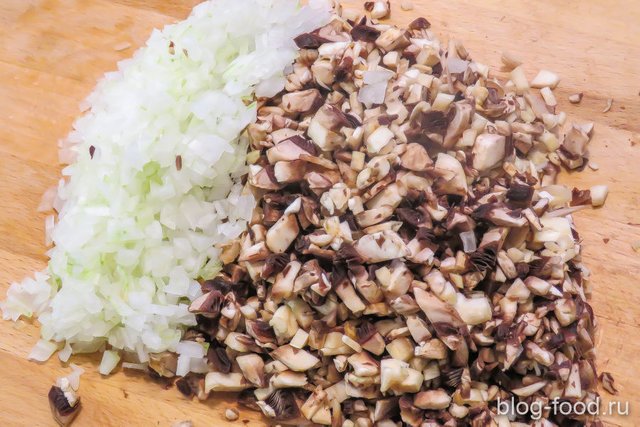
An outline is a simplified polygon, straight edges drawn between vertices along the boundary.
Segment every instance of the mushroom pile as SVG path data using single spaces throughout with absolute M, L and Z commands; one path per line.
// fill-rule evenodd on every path
M 203 345 L 208 366 L 179 378 L 176 386 L 186 395 L 206 399 L 211 391 L 241 391 L 240 402 L 278 423 L 347 426 L 526 425 L 532 414 L 497 414 L 497 400 L 545 404 L 554 399 L 587 403 L 597 398 L 594 341 L 595 318 L 588 302 L 589 272 L 580 260 L 581 242 L 570 215 L 577 210 L 605 202 L 606 186 L 581 191 L 555 184 L 560 168 L 577 169 L 587 165 L 592 124 L 566 124 L 566 114 L 557 111 L 553 91 L 559 80 L 555 74 L 543 70 L 530 82 L 519 65 L 504 73 L 496 73 L 473 59 L 461 43 L 453 40 L 444 46 L 435 38 L 426 19 L 416 19 L 405 29 L 379 22 L 354 10 L 338 10 L 330 24 L 296 39 L 301 54 L 288 71 L 285 90 L 273 98 L 260 100 L 257 121 L 246 129 L 251 144 L 246 188 L 259 200 L 248 230 L 239 238 L 221 245 L 222 274 L 201 283 L 204 294 L 189 306 L 197 314 L 198 322 L 183 338 Z M 174 377 L 176 368 L 169 355 L 154 355 L 150 366 L 159 377 Z M 546 410 L 538 426 L 555 426 L 572 421 L 589 422 L 581 414 L 553 414 Z M 370 9 L 379 17 L 387 2 Z

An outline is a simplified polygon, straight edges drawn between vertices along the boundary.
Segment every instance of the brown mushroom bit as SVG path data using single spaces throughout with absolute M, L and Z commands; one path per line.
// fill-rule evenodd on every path
M 502 425 L 496 414 L 497 398 L 527 401 L 558 398 L 586 402 L 596 400 L 596 374 L 593 366 L 595 317 L 588 301 L 590 272 L 581 262 L 581 242 L 570 213 L 593 202 L 594 190 L 567 189 L 555 183 L 559 168 L 577 169 L 586 165 L 592 124 L 565 124 L 566 114 L 557 111 L 552 91 L 560 79 L 544 70 L 529 84 L 519 63 L 507 56 L 512 81 L 498 80 L 484 64 L 474 61 L 461 43 L 439 44 L 425 18 L 415 20 L 407 30 L 376 22 L 365 15 L 348 19 L 336 14 L 331 24 L 296 39 L 301 54 L 288 75 L 285 91 L 274 98 L 260 100 L 256 122 L 248 127 L 252 158 L 247 185 L 259 201 L 248 231 L 223 250 L 224 273 L 203 285 L 204 295 L 191 304 L 190 310 L 199 316 L 195 334 L 210 342 L 208 356 L 210 373 L 184 385 L 187 394 L 242 390 L 243 405 L 259 410 L 278 423 L 363 426 L 380 425 Z M 584 420 L 580 415 L 548 415 L 547 425 Z M 369 3 L 369 10 L 382 18 L 389 12 L 386 0 Z M 517 415 L 515 422 L 530 422 L 527 416 Z M 606 375 L 601 381 L 610 389 L 614 388 Z
M 63 388 L 56 386 L 52 386 L 48 393 L 48 397 L 52 413 L 55 420 L 60 426 L 66 426 L 70 425 L 78 414 L 81 408 L 80 399 L 67 383 L 63 391 Z

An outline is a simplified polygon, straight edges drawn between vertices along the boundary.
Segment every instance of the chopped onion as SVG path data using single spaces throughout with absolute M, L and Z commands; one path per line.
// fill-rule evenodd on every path
M 63 349 L 58 352 L 58 356 L 60 360 L 60 361 L 64 362 L 68 361 L 72 353 L 72 349 L 69 343 L 67 342 L 63 348 Z
M 292 63 L 298 50 L 293 38 L 329 23 L 331 7 L 327 2 L 312 0 L 305 8 L 290 0 L 217 0 L 198 4 L 188 19 L 153 32 L 146 45 L 130 59 L 119 63 L 117 72 L 107 73 L 84 104 L 87 113 L 74 124 L 74 130 L 61 145 L 59 160 L 68 164 L 56 189 L 47 191 L 40 208 L 58 211 L 57 224 L 47 223 L 47 235 L 53 243 L 47 273 L 36 273 L 35 278 L 12 284 L 1 307 L 5 320 L 38 315 L 43 339 L 34 349 L 30 358 L 45 361 L 57 347 L 51 341 L 66 342 L 61 359 L 68 359 L 70 352 L 95 351 L 109 344 L 114 350 L 105 352 L 99 371 L 107 375 L 120 360 L 116 349 L 137 354 L 140 361 L 148 360 L 148 353 L 176 349 L 185 326 L 195 325 L 195 316 L 188 311 L 188 301 L 201 295 L 196 279 L 213 277 L 220 269 L 216 245 L 239 236 L 249 222 L 255 202 L 253 196 L 242 192 L 248 138 L 239 134 L 256 118 L 255 96 L 271 96 L 284 88 L 284 69 Z
M 115 367 L 116 367 L 120 360 L 120 356 L 117 351 L 110 350 L 106 350 L 103 355 L 99 368 L 99 373 L 103 375 L 109 375 Z
M 58 345 L 48 340 L 40 339 L 35 345 L 32 349 L 28 356 L 28 360 L 43 362 L 49 359 L 54 352 L 58 349 Z
M 176 375 L 180 376 L 184 376 L 188 373 L 189 373 L 191 361 L 191 356 L 187 354 L 182 354 L 178 357 L 177 362 Z
M 75 392 L 79 389 L 80 383 L 80 376 L 85 372 L 84 369 L 75 364 L 71 363 L 70 366 L 72 371 L 69 375 L 57 378 L 56 383 L 57 386 L 62 388 L 62 385 L 65 379 Z
M 176 353 L 190 357 L 195 358 L 204 357 L 206 353 L 204 345 L 194 341 L 181 341 L 176 347 Z

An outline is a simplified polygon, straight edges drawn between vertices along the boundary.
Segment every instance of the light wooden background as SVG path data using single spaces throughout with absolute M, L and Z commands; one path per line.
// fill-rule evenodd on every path
M 513 51 L 526 61 L 527 74 L 532 78 L 540 67 L 553 70 L 563 76 L 557 96 L 571 119 L 596 122 L 596 135 L 591 145 L 592 158 L 602 167 L 596 172 L 590 170 L 562 178 L 566 182 L 583 188 L 602 183 L 609 184 L 611 192 L 605 208 L 576 214 L 584 244 L 586 261 L 593 271 L 594 293 L 593 304 L 600 326 L 598 368 L 612 372 L 622 392 L 615 399 L 631 402 L 630 417 L 604 417 L 610 425 L 640 425 L 640 254 L 633 251 L 630 244 L 640 239 L 640 136 L 633 147 L 632 134 L 640 132 L 640 2 L 592 0 L 496 1 L 414 0 L 415 10 L 403 13 L 394 1 L 392 19 L 403 24 L 421 14 L 429 19 L 442 38 L 454 37 L 462 40 L 475 59 L 498 68 L 501 50 Z M 147 38 L 151 29 L 186 16 L 196 0 L 0 0 L 0 289 L 2 297 L 9 283 L 45 266 L 43 216 L 35 212 L 42 193 L 58 179 L 56 141 L 64 136 L 79 113 L 78 105 L 105 71 L 113 70 L 117 61 L 129 57 Z M 210 399 L 207 403 L 188 402 L 175 390 L 165 390 L 142 377 L 119 372 L 106 380 L 95 372 L 96 358 L 83 357 L 75 360 L 90 371 L 82 377 L 80 391 L 84 407 L 76 422 L 76 426 L 170 426 L 174 421 L 192 419 L 196 426 L 226 425 L 222 413 L 234 401 L 230 397 Z M 57 376 L 69 371 L 55 359 L 41 366 L 24 359 L 37 339 L 37 330 L 34 325 L 0 322 L 0 426 L 53 426 L 45 395 Z M 255 413 L 243 412 L 235 425 L 262 425 Z M 584 91 L 584 100 L 579 106 L 569 105 L 567 95 Z M 610 113 L 602 113 L 608 98 L 615 99 Z M 118 52 L 125 42 L 132 46 Z

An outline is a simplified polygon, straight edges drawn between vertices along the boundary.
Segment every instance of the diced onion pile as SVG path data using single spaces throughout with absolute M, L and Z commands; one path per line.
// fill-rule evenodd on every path
M 45 361 L 64 342 L 60 358 L 66 360 L 72 353 L 94 351 L 108 346 L 99 371 L 107 375 L 119 362 L 118 350 L 137 353 L 140 363 L 148 361 L 148 353 L 175 350 L 185 325 L 195 325 L 195 316 L 187 311 L 189 302 L 202 294 L 197 279 L 213 277 L 219 269 L 217 244 L 238 237 L 245 229 L 255 203 L 252 195 L 243 193 L 239 180 L 245 172 L 246 142 L 238 134 L 257 117 L 254 96 L 271 96 L 284 88 L 283 70 L 296 56 L 295 36 L 323 25 L 329 18 L 329 6 L 317 2 L 301 8 L 294 2 L 285 0 L 219 0 L 199 4 L 188 19 L 154 32 L 146 45 L 129 60 L 119 63 L 119 71 L 107 74 L 87 101 L 88 112 L 77 121 L 61 152 L 61 160 L 71 165 L 65 168 L 55 196 L 48 191 L 45 204 L 59 212 L 54 226 L 53 216 L 47 219 L 48 241 L 53 242 L 48 270 L 11 286 L 5 302 L 0 303 L 5 320 L 37 315 L 42 325 L 42 339 L 29 357 Z

